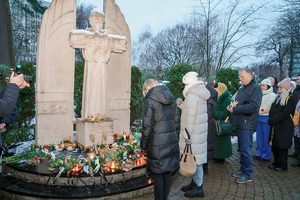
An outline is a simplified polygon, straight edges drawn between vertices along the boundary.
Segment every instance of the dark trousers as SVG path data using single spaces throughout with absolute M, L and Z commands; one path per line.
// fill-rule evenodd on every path
M 167 200 L 170 190 L 172 180 L 171 173 L 165 173 L 163 174 L 153 174 L 154 184 L 154 192 L 155 200 Z
M 274 162 L 276 167 L 279 167 L 283 169 L 288 169 L 287 161 L 288 155 L 288 149 L 283 149 L 276 147 L 273 146 L 272 149 L 274 157 Z

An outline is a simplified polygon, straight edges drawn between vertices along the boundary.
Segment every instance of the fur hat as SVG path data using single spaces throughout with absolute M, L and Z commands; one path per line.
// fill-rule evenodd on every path
M 278 83 L 278 87 L 281 87 L 287 89 L 285 90 L 289 90 L 291 87 L 291 79 L 290 78 L 286 78 L 284 79 Z
M 193 71 L 186 73 L 183 77 L 182 82 L 185 84 L 190 84 L 191 82 L 198 81 L 198 73 L 197 73 Z
M 291 81 L 291 83 L 294 87 L 295 90 L 297 84 L 296 83 L 295 81 Z
M 264 79 L 261 83 L 262 84 L 269 85 L 267 86 L 272 86 L 270 79 L 266 78 L 268 79 Z

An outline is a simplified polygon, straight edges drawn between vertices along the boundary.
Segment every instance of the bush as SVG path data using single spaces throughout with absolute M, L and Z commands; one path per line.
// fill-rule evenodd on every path
M 225 68 L 227 69 L 220 69 L 216 74 L 216 78 L 217 82 L 223 83 L 224 84 L 228 87 L 228 91 L 233 95 L 237 92 L 240 86 L 239 82 L 239 78 L 238 71 L 230 68 Z
M 178 98 L 180 98 L 184 99 L 182 92 L 185 86 L 184 85 L 182 82 L 182 79 L 184 75 L 188 72 L 193 71 L 197 72 L 196 68 L 195 68 L 188 64 L 182 63 L 184 64 L 179 64 L 175 66 L 170 68 L 170 71 L 166 73 L 167 80 L 171 83 L 167 83 L 167 85 L 166 85 L 170 90 L 174 96 L 175 100 Z
M 9 132 L 4 135 L 3 139 L 3 143 L 4 143 L 6 147 L 8 147 L 13 144 L 16 143 L 24 141 L 29 138 L 35 139 L 34 138 L 34 133 L 33 133 L 31 128 L 27 127 L 20 127 L 22 128 L 14 129 L 10 130 Z
M 133 122 L 139 118 L 140 107 L 141 101 L 141 97 L 140 95 L 141 91 L 139 83 L 142 75 L 138 67 L 133 66 L 131 69 L 131 92 L 130 111 L 130 124 L 133 125 Z
M 147 73 L 143 75 L 142 74 L 136 66 L 132 71 L 135 75 L 132 79 L 132 83 L 134 80 L 134 84 L 131 85 L 131 99 L 130 106 L 131 112 L 130 121 L 131 125 L 136 125 L 134 126 L 138 125 L 133 123 L 142 119 L 143 115 L 143 109 L 144 103 L 143 90 L 142 90 L 145 80 L 151 78 L 157 80 L 157 76 L 151 73 Z
M 77 118 L 81 118 L 82 102 L 83 85 L 84 71 L 84 61 L 78 61 L 75 65 L 74 83 L 74 107 L 75 117 Z

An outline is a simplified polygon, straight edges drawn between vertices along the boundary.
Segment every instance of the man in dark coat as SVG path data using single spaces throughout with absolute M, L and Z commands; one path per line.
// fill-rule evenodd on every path
M 214 156 L 214 140 L 216 131 L 215 116 L 215 102 L 217 98 L 218 94 L 216 90 L 210 86 L 208 85 L 206 85 L 206 87 L 209 91 L 211 95 L 209 99 L 207 101 L 207 105 L 208 121 L 208 125 L 207 144 L 207 160 L 212 159 Z M 204 174 L 207 174 L 208 172 L 208 163 L 204 163 L 206 164 L 203 164 L 203 170 Z M 204 82 L 203 78 L 199 78 L 198 81 L 202 81 Z
M 262 98 L 262 89 L 258 86 L 253 78 L 253 73 L 250 69 L 246 69 L 240 72 L 240 80 L 243 86 L 238 90 L 235 100 L 239 103 L 234 107 L 227 107 L 227 110 L 232 113 L 231 120 L 232 126 L 236 128 L 238 139 L 238 144 L 240 149 L 241 155 L 240 161 L 241 165 L 240 170 L 232 173 L 232 177 L 237 177 L 235 180 L 236 183 L 243 183 L 252 182 L 253 157 L 252 153 L 253 135 L 256 129 L 258 120 L 259 110 L 261 104 Z
M 299 138 L 296 136 L 294 136 L 294 151 L 293 153 L 288 155 L 290 157 L 296 157 L 300 154 L 299 149 L 300 142 L 300 138 Z M 300 98 L 300 74 L 298 74 L 297 77 L 297 85 L 293 92 L 293 96 L 295 97 L 296 104 L 296 106 Z
M 154 191 L 155 199 L 167 199 L 170 190 L 171 182 L 171 173 L 179 168 L 179 154 L 180 154 L 178 141 L 180 130 L 180 121 L 179 112 L 174 97 L 170 91 L 166 86 L 157 86 L 147 91 L 145 85 L 149 79 L 147 79 L 144 84 L 143 90 L 146 94 L 144 102 L 144 112 L 142 125 L 143 129 L 141 141 L 141 150 L 147 152 L 148 157 L 147 162 L 147 169 L 153 174 L 154 182 Z

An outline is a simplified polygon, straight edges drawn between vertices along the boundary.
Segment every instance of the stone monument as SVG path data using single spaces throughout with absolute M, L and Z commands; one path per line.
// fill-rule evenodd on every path
M 53 0 L 49 9 L 46 10 L 44 14 L 39 32 L 38 49 L 36 75 L 36 132 L 36 144 L 44 145 L 45 144 L 52 144 L 55 142 L 59 142 L 62 140 L 73 140 L 73 128 L 74 84 L 75 51 L 69 45 L 69 33 L 71 30 L 76 28 L 76 0 Z
M 85 60 L 82 107 L 82 119 L 89 118 L 90 116 L 104 118 L 102 117 L 107 117 L 106 108 L 108 105 L 106 101 L 106 79 L 115 77 L 107 77 L 105 64 L 109 59 L 112 52 L 123 53 L 126 49 L 126 37 L 118 35 L 108 34 L 106 30 L 102 29 L 105 20 L 105 16 L 101 9 L 96 8 L 91 11 L 89 18 L 91 29 L 81 30 L 72 30 L 70 33 L 70 45 L 74 48 L 82 48 L 83 56 Z M 85 146 L 89 146 L 95 143 L 102 143 L 102 138 L 105 138 L 105 142 L 112 143 L 113 141 L 113 123 L 99 121 L 95 122 L 82 121 L 76 125 L 76 131 L 77 141 Z M 90 140 L 92 135 L 93 140 Z
M 103 142 L 112 143 L 113 139 L 113 132 L 120 135 L 124 132 L 129 133 L 130 127 L 130 111 L 129 107 L 130 101 L 131 71 L 131 40 L 130 31 L 123 15 L 114 0 L 104 0 L 103 6 L 104 14 L 98 9 L 94 10 L 90 20 L 92 27 L 88 30 L 75 30 L 76 26 L 76 0 L 53 0 L 50 7 L 45 13 L 43 17 L 39 35 L 37 63 L 36 117 L 36 144 L 44 145 L 68 139 L 73 140 L 74 75 L 75 59 L 75 52 L 73 48 L 82 48 L 85 61 L 83 105 L 82 116 L 82 122 L 77 125 L 76 136 L 76 140 L 86 146 L 88 146 L 94 142 L 98 144 Z M 108 123 L 84 123 L 84 119 L 89 116 L 98 117 L 110 117 L 114 121 L 105 121 Z M 101 28 L 105 21 L 103 29 Z

